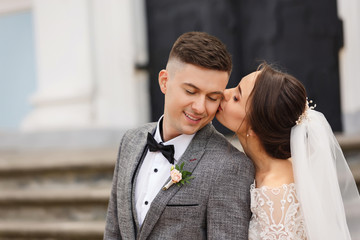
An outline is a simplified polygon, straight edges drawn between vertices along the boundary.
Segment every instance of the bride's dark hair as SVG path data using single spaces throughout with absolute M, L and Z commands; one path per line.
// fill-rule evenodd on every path
M 248 101 L 249 105 L 247 113 L 247 118 L 248 122 L 260 140 L 265 150 L 270 156 L 281 159 L 286 159 L 291 157 L 290 146 L 290 135 L 291 129 L 296 123 L 300 115 L 304 112 L 306 103 L 306 90 L 302 83 L 293 76 L 282 72 L 275 69 L 266 63 L 262 63 L 258 68 L 259 72 L 253 89 Z

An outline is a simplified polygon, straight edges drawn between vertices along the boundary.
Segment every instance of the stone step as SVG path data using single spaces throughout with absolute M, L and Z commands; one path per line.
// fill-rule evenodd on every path
M 353 160 L 355 161 L 348 161 L 349 166 L 355 179 L 359 184 L 360 182 L 360 161 L 357 161 Z
M 3 190 L 20 189 L 24 190 L 28 189 L 39 190 L 44 190 L 44 191 L 53 189 L 74 188 L 84 188 L 88 187 L 95 188 L 108 188 L 111 184 L 113 172 L 113 166 L 107 170 L 70 170 L 54 172 L 30 173 L 7 175 L 0 175 L 0 189 Z
M 103 233 L 105 225 L 104 221 L 75 222 L 67 221 L 69 222 L 61 222 L 29 221 L 6 221 L 0 220 L 0 240 L 10 239 L 23 240 L 39 240 L 43 239 L 52 240 L 64 239 L 71 240 L 79 240 L 83 239 L 90 240 L 99 240 L 103 239 Z
M 40 190 L 6 190 L 0 192 L 0 219 L 10 221 L 14 221 L 19 219 L 31 221 L 77 221 L 92 221 L 96 220 L 101 221 L 105 220 L 108 201 L 110 193 L 110 188 L 105 189 L 73 189 L 51 190 L 46 191 Z
M 92 149 L 94 150 L 60 151 L 22 152 L 0 152 L 0 189 L 47 189 L 62 188 L 65 186 L 87 187 L 104 188 L 108 187 L 111 183 L 113 171 L 116 159 L 116 151 L 113 149 Z
M 352 151 L 356 151 L 359 152 L 360 150 L 360 135 L 358 134 L 353 135 L 345 134 L 335 134 L 336 138 L 339 143 L 339 144 L 344 152 Z
M 0 205 L 13 205 L 24 204 L 28 205 L 33 204 L 55 204 L 75 203 L 79 204 L 86 203 L 99 203 L 106 202 L 110 194 L 110 187 L 107 189 L 77 189 L 45 190 L 25 190 L 27 191 L 19 190 L 1 190 L 0 195 Z
M 48 171 L 84 170 L 85 169 L 108 169 L 109 167 L 113 167 L 116 160 L 116 149 L 93 149 L 91 150 L 67 150 L 63 151 L 59 150 L 45 151 L 18 151 L 0 152 L 0 174 L 27 173 L 34 173 Z

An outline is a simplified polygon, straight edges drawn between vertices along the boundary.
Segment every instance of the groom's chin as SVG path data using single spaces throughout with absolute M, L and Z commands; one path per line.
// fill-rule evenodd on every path
M 199 123 L 199 125 L 195 126 L 187 126 L 183 128 L 183 133 L 187 135 L 191 135 L 194 134 L 200 130 L 207 125 L 210 121 L 206 121 L 206 122 Z

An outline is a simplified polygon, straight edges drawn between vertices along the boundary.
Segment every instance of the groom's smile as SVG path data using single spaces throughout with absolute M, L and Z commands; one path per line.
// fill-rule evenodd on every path
M 186 116 L 190 123 L 197 124 L 199 123 L 202 118 L 203 117 L 197 117 L 188 113 L 184 112 L 185 117 Z

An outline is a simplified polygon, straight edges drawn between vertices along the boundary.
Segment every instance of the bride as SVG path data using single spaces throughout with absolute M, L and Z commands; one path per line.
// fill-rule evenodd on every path
M 237 87 L 225 90 L 216 118 L 227 128 L 235 132 L 247 156 L 253 161 L 256 171 L 255 180 L 251 187 L 251 207 L 252 215 L 249 228 L 249 239 L 284 239 L 337 240 L 360 239 L 355 233 L 360 223 L 359 214 L 352 214 L 354 210 L 360 210 L 360 198 L 355 182 L 340 148 L 325 117 L 320 113 L 309 107 L 304 86 L 294 77 L 276 70 L 265 63 L 259 66 L 258 71 L 252 73 L 243 78 Z

